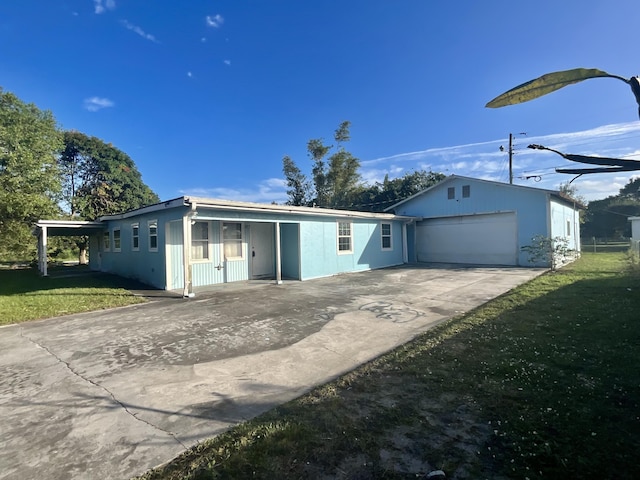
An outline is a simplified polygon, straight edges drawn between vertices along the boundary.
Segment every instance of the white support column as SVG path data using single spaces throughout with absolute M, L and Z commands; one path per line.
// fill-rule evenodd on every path
M 275 222 L 275 240 L 276 246 L 275 244 L 276 252 L 276 284 L 282 284 L 281 263 L 281 256 L 280 233 L 280 222 Z
M 41 248 L 42 274 L 44 277 L 48 276 L 47 266 L 47 236 L 48 234 L 46 226 L 42 226 L 41 243 Z
M 190 258 L 191 244 L 191 216 L 187 213 L 183 218 L 182 224 L 183 228 L 183 297 L 190 297 L 194 296 L 192 289 L 192 282 L 191 273 L 192 271 Z

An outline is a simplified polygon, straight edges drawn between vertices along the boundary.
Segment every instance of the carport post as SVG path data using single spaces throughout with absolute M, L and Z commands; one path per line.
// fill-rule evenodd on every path
M 47 226 L 41 226 L 40 245 L 40 252 L 41 272 L 44 277 L 48 276 L 47 267 L 48 267 L 47 262 Z
M 280 234 L 280 222 L 276 221 L 275 226 L 276 260 L 276 284 L 282 284 L 281 267 L 281 257 Z

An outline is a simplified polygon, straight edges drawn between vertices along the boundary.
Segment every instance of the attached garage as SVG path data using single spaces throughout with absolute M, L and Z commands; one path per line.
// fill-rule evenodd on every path
M 466 215 L 426 219 L 417 223 L 416 232 L 416 245 L 417 261 L 422 262 L 462 263 L 488 265 L 518 265 L 518 252 L 517 221 L 515 212 Z

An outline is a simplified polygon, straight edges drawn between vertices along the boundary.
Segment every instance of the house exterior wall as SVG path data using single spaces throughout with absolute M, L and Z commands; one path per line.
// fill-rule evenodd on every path
M 555 238 L 560 237 L 567 240 L 569 249 L 579 252 L 581 248 L 580 241 L 580 229 L 579 212 L 568 205 L 550 198 L 550 213 L 551 227 L 550 238 Z
M 375 219 L 351 219 L 324 218 L 303 221 L 300 225 L 301 271 L 301 280 L 329 276 L 341 273 L 379 268 L 402 264 L 403 260 L 402 223 L 398 221 L 382 221 Z M 352 228 L 352 251 L 348 253 L 338 251 L 338 221 L 343 222 L 351 222 Z M 381 223 L 391 223 L 391 248 L 387 250 L 382 250 Z
M 300 260 L 300 229 L 299 224 L 287 223 L 281 223 L 280 228 L 281 264 L 281 269 L 282 277 L 286 279 L 291 279 L 300 280 L 300 269 L 301 265 Z
M 531 244 L 532 237 L 537 235 L 550 236 L 552 222 L 551 215 L 553 211 L 554 218 L 563 219 L 572 209 L 560 202 L 556 202 L 552 210 L 549 206 L 549 193 L 545 191 L 491 182 L 486 182 L 465 178 L 452 178 L 435 186 L 423 194 L 397 206 L 394 210 L 397 215 L 419 216 L 427 218 L 449 217 L 480 214 L 514 212 L 517 220 L 517 234 L 518 266 L 532 266 L 527 253 L 521 247 Z M 468 187 L 468 197 L 463 196 L 463 187 Z M 453 189 L 453 198 L 450 198 L 450 189 Z
M 104 219 L 105 231 L 109 232 L 109 248 L 105 250 L 102 235 L 96 235 L 92 244 L 97 252 L 94 256 L 97 269 L 135 279 L 161 289 L 181 289 L 184 285 L 184 231 L 183 218 L 188 215 L 189 229 L 193 222 L 205 222 L 208 226 L 207 259 L 191 258 L 191 278 L 193 287 L 247 280 L 251 279 L 251 234 L 258 231 L 256 223 L 280 225 L 281 271 L 284 278 L 302 280 L 353 271 L 403 264 L 402 222 L 396 220 L 356 219 L 263 212 L 248 212 L 200 208 L 191 213 L 186 207 L 151 212 L 120 219 L 116 218 Z M 225 222 L 240 223 L 242 227 L 241 257 L 227 259 L 224 255 L 222 228 Z M 352 253 L 338 253 L 337 221 L 349 221 L 352 226 Z M 149 251 L 149 221 L 157 222 L 157 251 Z M 390 224 L 391 248 L 382 249 L 381 223 Z M 114 251 L 114 233 L 118 229 L 120 233 L 120 250 Z M 133 225 L 138 226 L 138 249 L 133 248 Z M 275 229 L 270 229 L 270 234 L 274 235 Z
M 166 275 L 166 223 L 181 218 L 185 209 L 170 209 L 165 211 L 157 211 L 122 219 L 111 219 L 105 221 L 105 229 L 110 235 L 110 243 L 109 248 L 105 249 L 103 238 L 97 239 L 100 270 L 106 272 L 138 280 L 149 285 L 163 289 L 167 288 Z M 156 223 L 157 243 L 157 249 L 150 249 L 150 243 L 149 226 L 151 221 Z M 132 242 L 133 224 L 138 224 L 138 248 L 134 250 Z M 114 241 L 114 231 L 120 230 L 120 250 L 116 251 Z

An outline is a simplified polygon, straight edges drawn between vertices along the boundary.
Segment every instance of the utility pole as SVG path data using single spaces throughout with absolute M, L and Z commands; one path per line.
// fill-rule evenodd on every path
M 509 159 L 509 184 L 513 184 L 513 134 L 509 132 L 509 145 L 508 149 Z

